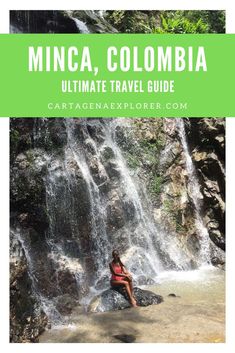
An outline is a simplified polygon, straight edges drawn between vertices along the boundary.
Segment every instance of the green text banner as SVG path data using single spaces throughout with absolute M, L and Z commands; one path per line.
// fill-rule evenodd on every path
M 205 117 L 209 116 L 222 117 L 235 116 L 235 35 L 225 34 L 176 35 L 142 34 L 1 34 L 0 38 L 0 88 L 0 116 L 29 117 Z

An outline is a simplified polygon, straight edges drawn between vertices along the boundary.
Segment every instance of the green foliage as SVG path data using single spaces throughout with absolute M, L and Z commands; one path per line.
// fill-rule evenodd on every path
M 182 226 L 183 225 L 179 223 L 177 219 L 175 219 L 176 231 L 177 233 L 184 232 L 185 232 L 185 228 Z
M 122 33 L 189 33 L 225 33 L 225 11 L 209 10 L 162 11 L 153 10 L 147 11 L 128 10 L 130 11 L 117 10 L 112 11 L 107 11 L 107 20 Z
M 160 11 L 153 10 L 151 11 L 127 10 L 128 11 L 118 10 L 111 10 L 106 12 L 106 18 L 119 32 L 126 33 L 152 33 L 151 29 L 156 25 L 159 15 Z
M 160 194 L 162 187 L 163 181 L 163 177 L 161 176 L 155 176 L 153 180 L 151 185 L 151 189 L 152 193 L 157 194 L 157 195 Z
M 140 141 L 140 145 L 144 150 L 147 155 L 148 155 L 149 159 L 153 159 L 151 158 L 152 156 L 154 161 L 155 160 L 159 158 L 160 151 L 161 151 L 164 146 L 165 142 L 163 136 L 160 136 L 159 134 L 159 137 L 157 139 L 151 140 L 144 139 Z
M 166 199 L 163 203 L 163 209 L 169 219 L 174 226 L 177 233 L 182 232 L 186 231 L 181 223 L 179 211 L 176 206 L 173 198 L 172 200 Z
M 33 150 L 28 150 L 26 156 L 27 154 L 27 161 L 31 164 L 33 164 L 35 158 L 34 155 Z
M 20 135 L 18 130 L 14 129 L 12 129 L 10 135 L 10 139 L 11 143 L 13 146 L 17 146 L 19 139 Z
M 118 26 L 124 21 L 125 11 L 121 10 L 118 10 L 114 11 L 108 12 L 108 17 L 115 26 Z
M 208 29 L 209 27 L 201 18 L 196 21 L 191 21 L 185 17 L 177 16 L 173 18 L 162 15 L 161 16 L 161 27 L 160 27 L 153 29 L 153 33 L 157 33 L 161 34 L 165 33 L 174 34 L 182 34 L 189 33 L 193 34 L 198 33 L 208 33 Z
M 134 155 L 128 154 L 127 157 L 127 161 L 128 165 L 131 169 L 135 169 L 139 167 L 140 165 L 140 161 L 138 157 Z
M 195 22 L 199 20 L 201 18 L 203 22 L 208 24 L 208 33 L 225 33 L 225 11 L 211 10 L 200 10 L 202 11 L 196 10 L 191 10 L 189 11 L 176 11 L 182 13 L 182 16 L 184 16 L 190 20 Z

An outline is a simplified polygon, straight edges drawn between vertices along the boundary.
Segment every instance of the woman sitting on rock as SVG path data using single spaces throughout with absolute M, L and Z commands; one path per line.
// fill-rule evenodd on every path
M 113 261 L 109 264 L 111 273 L 112 273 L 111 282 L 111 286 L 114 287 L 124 286 L 128 295 L 130 302 L 133 307 L 137 307 L 137 304 L 133 294 L 132 276 L 131 275 L 126 269 L 120 259 L 119 254 L 117 250 L 112 251 Z

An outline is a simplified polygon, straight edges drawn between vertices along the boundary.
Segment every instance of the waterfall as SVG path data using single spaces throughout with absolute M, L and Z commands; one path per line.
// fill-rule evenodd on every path
M 82 21 L 74 17 L 71 17 L 74 21 L 80 33 L 85 34 L 91 33 L 90 32 L 85 22 Z
M 64 314 L 59 312 L 60 304 L 69 296 L 81 304 L 87 305 L 92 297 L 110 286 L 110 276 L 109 265 L 113 248 L 118 249 L 124 263 L 133 276 L 135 285 L 159 282 L 159 275 L 168 270 L 191 270 L 191 255 L 186 246 L 182 246 L 181 239 L 165 229 L 163 224 L 158 224 L 154 218 L 154 210 L 145 185 L 140 178 L 137 171 L 130 170 L 127 163 L 126 148 L 125 142 L 132 138 L 130 133 L 135 128 L 131 120 L 120 118 L 88 118 L 84 119 L 66 118 L 63 119 L 35 119 L 31 127 L 30 169 L 34 175 L 40 175 L 39 188 L 44 189 L 45 197 L 39 206 L 45 208 L 45 215 L 48 219 L 46 227 L 36 232 L 31 228 L 25 230 L 19 225 L 17 236 L 26 256 L 33 292 L 52 323 L 62 323 Z M 195 209 L 195 220 L 201 247 L 200 264 L 208 263 L 209 255 L 208 235 L 200 215 L 200 191 L 192 161 L 188 149 L 183 125 L 181 119 L 177 124 L 186 160 L 186 166 L 190 181 L 188 186 Z M 169 152 L 169 145 L 161 157 L 163 161 Z
M 92 13 L 104 20 L 104 15 L 105 17 L 106 10 L 90 10 Z
M 83 120 L 67 118 L 64 122 L 67 136 L 67 143 L 64 150 L 64 155 L 61 161 L 51 160 L 48 164 L 48 173 L 46 178 L 47 202 L 47 207 L 50 219 L 50 225 L 47 237 L 47 243 L 50 248 L 50 257 L 57 268 L 67 269 L 76 279 L 79 290 L 83 289 L 85 296 L 87 295 L 87 288 L 96 288 L 97 285 L 101 291 L 108 285 L 109 271 L 108 266 L 112 250 L 122 239 L 121 248 L 124 262 L 133 273 L 136 281 L 142 276 L 155 279 L 164 266 L 162 259 L 170 247 L 166 237 L 156 226 L 142 205 L 142 200 L 135 181 L 131 176 L 121 151 L 116 141 L 116 128 L 123 125 L 122 119 L 105 119 Z M 123 214 L 125 224 L 111 236 L 107 222 L 110 221 L 109 207 L 116 207 L 115 201 Z M 85 222 L 79 218 L 79 195 L 77 191 L 79 187 L 77 179 L 78 174 L 82 189 L 85 194 L 87 205 Z M 98 142 L 89 132 L 90 127 L 101 132 L 103 140 Z M 104 154 L 106 150 L 110 150 L 111 156 L 110 165 L 105 165 Z M 92 161 L 95 165 L 100 177 L 96 181 L 92 172 Z M 69 241 L 74 248 L 78 248 L 76 257 L 76 251 L 71 255 L 68 251 L 68 245 Z M 82 253 L 90 252 L 89 267 L 83 258 Z M 111 166 L 116 174 L 116 179 L 109 175 Z M 89 229 L 85 230 L 88 234 L 84 234 L 84 222 L 89 223 Z M 76 133 L 78 127 L 81 134 L 79 139 Z M 102 190 L 111 188 L 109 192 Z M 174 249 L 174 255 L 178 251 Z
M 135 215 L 137 223 L 134 233 L 127 229 L 127 234 L 129 242 L 129 251 L 132 255 L 134 249 L 136 251 L 137 259 L 140 258 L 139 267 L 140 265 L 139 274 L 150 273 L 154 278 L 163 268 L 155 243 L 158 237 L 158 231 L 153 223 L 147 215 L 142 206 L 141 199 L 134 180 L 132 178 L 129 171 L 120 149 L 117 144 L 116 139 L 116 130 L 117 124 L 122 124 L 122 119 L 117 119 L 106 124 L 105 133 L 107 146 L 113 151 L 116 163 L 120 172 L 120 188 L 123 189 L 123 195 L 126 195 L 130 204 L 134 206 Z
M 18 28 L 13 25 L 10 25 L 10 33 L 24 33 L 18 29 Z
M 188 175 L 188 185 L 189 193 L 191 197 L 194 206 L 195 214 L 195 224 L 200 245 L 200 257 L 199 262 L 200 260 L 201 265 L 209 264 L 211 263 L 210 258 L 210 240 L 208 232 L 205 226 L 202 218 L 201 205 L 203 197 L 200 191 L 200 186 L 198 181 L 196 172 L 189 150 L 185 131 L 184 122 L 182 118 L 178 118 L 177 123 L 179 134 L 182 145 L 183 150 L 185 155 L 186 167 Z
M 107 236 L 105 222 L 106 216 L 103 202 L 102 202 L 100 193 L 98 185 L 95 182 L 93 178 L 86 160 L 85 156 L 83 152 L 83 146 L 79 146 L 79 142 L 75 140 L 74 133 L 74 128 L 75 128 L 73 119 L 66 119 L 66 127 L 68 142 L 66 150 L 66 156 L 71 155 L 81 172 L 87 187 L 91 208 L 91 233 L 93 248 L 93 256 L 96 263 L 97 272 L 96 275 L 98 278 L 105 269 L 111 249 Z M 86 139 L 86 144 L 88 141 Z
M 98 13 L 101 18 L 104 19 L 104 16 L 106 11 L 104 10 L 99 10 Z
M 139 181 L 131 174 L 117 141 L 116 131 L 120 128 L 125 129 L 125 123 L 123 119 L 78 119 L 66 118 L 64 122 L 67 139 L 63 154 L 59 160 L 52 155 L 47 165 L 46 188 L 47 208 L 50 220 L 50 225 L 47 234 L 47 243 L 50 249 L 50 257 L 57 271 L 66 270 L 75 278 L 79 292 L 83 292 L 86 297 L 89 288 L 97 288 L 101 290 L 108 286 L 109 271 L 108 265 L 113 247 L 120 248 L 123 260 L 138 283 L 139 279 L 145 277 L 157 281 L 158 274 L 168 268 L 188 269 L 188 257 L 182 248 L 178 239 L 163 231 L 154 221 L 150 211 L 150 203 L 147 197 L 147 193 L 143 185 L 138 185 Z M 119 222 L 119 216 L 123 224 L 116 230 L 111 230 L 109 224 L 116 217 L 115 222 Z M 82 218 L 79 209 L 81 201 L 81 192 L 86 201 Z M 48 129 L 46 125 L 47 121 L 43 120 L 41 123 L 45 131 L 45 138 L 49 144 Z M 41 136 L 42 128 L 36 127 L 34 140 L 36 141 Z M 101 141 L 90 133 L 93 128 L 95 133 L 101 133 L 102 137 Z M 104 157 L 108 150 L 110 155 L 107 163 Z M 90 253 L 89 258 L 84 257 L 84 253 Z M 122 214 L 116 216 L 116 210 Z M 94 168 L 98 175 L 94 176 Z M 88 228 L 83 228 L 86 222 Z
M 108 125 L 106 122 L 106 141 L 113 150 L 115 154 L 116 160 L 121 172 L 121 181 L 120 188 L 124 188 L 124 192 L 134 205 L 137 218 L 137 225 L 132 233 L 132 237 L 129 242 L 130 246 L 130 254 L 134 256 L 133 263 L 140 257 L 140 269 L 136 269 L 131 262 L 130 265 L 131 269 L 140 275 L 146 273 L 157 282 L 159 273 L 168 269 L 186 270 L 191 268 L 188 255 L 177 237 L 172 237 L 172 234 L 164 230 L 163 225 L 156 224 L 153 218 L 153 212 L 150 200 L 148 199 L 147 192 L 144 184 L 132 176 L 120 149 L 116 141 L 116 131 L 118 127 L 133 129 L 132 125 L 124 121 L 126 120 L 121 118 L 112 120 Z M 126 234 L 131 234 L 129 229 Z M 136 248 L 136 253 L 131 250 Z

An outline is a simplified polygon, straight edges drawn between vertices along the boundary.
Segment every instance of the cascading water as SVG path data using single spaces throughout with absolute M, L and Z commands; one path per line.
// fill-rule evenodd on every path
M 103 144 L 99 144 L 89 135 L 86 121 L 83 122 L 82 127 L 85 138 L 85 144 L 90 146 L 97 162 L 99 171 L 102 171 L 104 180 L 101 184 L 95 182 L 90 170 L 88 163 L 89 156 L 87 151 L 84 150 L 84 145 L 75 140 L 74 134 L 75 124 L 74 119 L 68 119 L 65 121 L 68 141 L 65 153 L 65 165 L 68 165 L 71 160 L 75 162 L 80 171 L 88 193 L 90 208 L 89 212 L 90 216 L 91 228 L 90 240 L 92 244 L 91 256 L 95 264 L 96 273 L 94 277 L 98 280 L 102 278 L 102 274 L 107 274 L 108 262 L 111 253 L 112 245 L 112 239 L 108 239 L 107 230 L 106 231 L 107 209 L 106 205 L 107 199 L 107 195 L 101 193 L 99 189 L 106 182 L 110 182 L 109 177 L 104 169 L 101 153 L 104 147 L 110 149 L 113 154 L 113 162 L 118 173 L 120 173 L 120 184 L 118 188 L 115 187 L 115 192 L 119 193 L 119 198 L 124 198 L 133 211 L 135 219 L 131 228 L 127 225 L 123 231 L 128 240 L 128 244 L 125 254 L 130 266 L 135 271 L 136 277 L 141 274 L 147 274 L 154 278 L 162 268 L 161 262 L 152 240 L 151 237 L 157 237 L 157 230 L 146 216 L 142 207 L 140 198 L 134 183 L 131 178 L 120 151 L 112 136 L 111 131 L 116 129 L 114 125 L 106 122 L 102 124 L 98 121 L 93 122 L 94 128 L 103 127 L 105 135 L 105 140 Z M 130 258 L 131 254 L 136 254 L 136 261 L 139 261 L 138 271 L 134 266 Z M 68 173 L 63 175 L 68 179 Z M 79 238 L 78 231 L 75 237 Z M 64 200 L 69 198 L 65 195 Z M 53 209 L 50 204 L 49 208 Z M 52 191 L 49 195 L 53 195 Z M 53 184 L 56 185 L 54 180 Z M 74 231 L 76 232 L 76 226 Z
M 201 214 L 201 205 L 203 197 L 200 191 L 200 188 L 195 169 L 189 150 L 187 141 L 186 136 L 184 124 L 182 118 L 178 118 L 177 123 L 179 134 L 181 141 L 183 150 L 185 155 L 186 167 L 188 175 L 188 186 L 190 195 L 194 206 L 195 214 L 195 225 L 197 230 L 200 246 L 200 256 L 199 261 L 201 265 L 211 264 L 210 257 L 210 240 L 209 235 L 207 229 L 204 224 Z
M 66 119 L 66 127 L 68 142 L 66 152 L 66 158 L 68 158 L 67 155 L 71 155 L 78 167 L 82 174 L 83 180 L 85 181 L 87 188 L 90 202 L 91 210 L 91 235 L 93 248 L 92 249 L 92 255 L 96 264 L 96 277 L 99 277 L 107 264 L 108 259 L 111 248 L 107 236 L 105 222 L 106 217 L 104 208 L 104 204 L 102 202 L 100 193 L 98 185 L 95 182 L 93 178 L 89 168 L 81 144 L 79 147 L 79 141 L 76 141 L 74 135 L 74 120 L 70 119 Z
M 35 292 L 44 310 L 52 323 L 64 322 L 57 309 L 58 299 L 67 294 L 86 306 L 93 296 L 109 287 L 109 265 L 112 251 L 115 247 L 120 251 L 123 262 L 132 273 L 136 285 L 159 282 L 159 275 L 169 270 L 189 270 L 191 266 L 189 253 L 182 247 L 180 240 L 154 221 L 151 203 L 148 199 L 144 184 L 140 180 L 137 174 L 129 169 L 123 150 L 125 142 L 119 135 L 121 130 L 121 135 L 134 130 L 130 120 L 120 118 L 110 119 L 75 119 L 69 118 L 52 121 L 48 119 L 35 119 L 32 129 L 32 138 L 34 153 L 30 158 L 34 170 L 43 171 L 43 182 L 45 189 L 45 203 L 48 225 L 44 235 L 35 243 L 30 240 L 31 235 L 25 235 L 21 243 L 25 253 Z M 178 121 L 178 128 L 185 155 L 190 182 L 189 188 L 195 205 L 195 218 L 201 245 L 200 264 L 208 263 L 207 240 L 200 214 L 199 188 L 188 149 L 182 122 Z M 41 154 L 41 146 L 45 148 Z
M 148 199 L 147 192 L 144 185 L 137 179 L 132 176 L 120 149 L 116 141 L 116 132 L 118 128 L 127 128 L 132 130 L 133 126 L 121 118 L 119 118 L 106 125 L 106 142 L 111 147 L 115 154 L 116 161 L 121 171 L 121 182 L 119 190 L 124 187 L 124 195 L 128 195 L 128 198 L 134 206 L 136 215 L 137 223 L 133 229 L 127 229 L 127 235 L 130 239 L 130 249 L 129 249 L 131 260 L 128 265 L 134 273 L 140 276 L 144 274 L 157 281 L 159 273 L 168 269 L 186 270 L 191 268 L 189 261 L 188 255 L 184 250 L 178 238 L 173 236 L 167 232 L 154 221 L 152 216 L 153 212 L 151 203 Z M 139 268 L 135 268 L 135 262 L 140 256 Z M 136 254 L 134 250 L 136 248 Z
M 127 262 L 128 266 L 134 274 L 134 277 L 138 278 L 138 276 L 146 275 L 153 280 L 157 280 L 159 272 L 164 271 L 167 266 L 182 268 L 187 268 L 186 262 L 181 248 L 175 239 L 170 239 L 169 235 L 165 233 L 155 224 L 150 215 L 149 210 L 151 207 L 146 197 L 147 193 L 142 184 L 142 194 L 138 186 L 138 181 L 132 177 L 121 151 L 116 141 L 116 131 L 118 127 L 122 127 L 126 125 L 124 119 L 120 118 L 107 123 L 105 128 L 106 136 L 105 142 L 109 148 L 111 148 L 114 153 L 116 163 L 120 172 L 120 183 L 118 191 L 121 192 L 121 197 L 127 197 L 129 203 L 134 206 L 135 221 L 132 227 L 126 225 L 126 235 L 129 241 L 129 247 L 123 257 Z
M 146 215 L 142 205 L 138 191 L 132 178 L 119 148 L 116 142 L 116 138 L 115 133 L 117 124 L 120 124 L 120 120 L 116 120 L 110 124 L 106 124 L 106 143 L 109 148 L 111 148 L 114 153 L 116 163 L 120 172 L 120 186 L 124 195 L 126 195 L 130 203 L 134 208 L 137 224 L 133 234 L 130 230 L 126 232 L 129 239 L 130 252 L 136 249 L 137 254 L 137 258 L 144 249 L 146 261 L 145 265 L 142 264 L 141 274 L 145 273 L 149 273 L 151 267 L 151 273 L 156 276 L 159 271 L 162 270 L 162 265 L 156 247 L 156 243 L 155 246 L 153 241 L 157 239 L 158 231 L 154 225 Z M 149 267 L 148 271 L 146 267 Z M 139 263 L 140 267 L 141 263 Z M 143 241 L 144 238 L 144 245 Z
M 82 21 L 74 17 L 71 17 L 74 21 L 80 33 L 85 34 L 91 33 L 90 32 L 85 22 Z
M 22 31 L 21 31 L 16 27 L 12 25 L 10 25 L 10 33 L 22 33 Z
M 160 230 L 150 217 L 148 200 L 143 195 L 147 192 L 138 190 L 138 181 L 132 178 L 116 139 L 116 130 L 126 123 L 121 119 L 98 119 L 88 120 L 64 119 L 67 138 L 67 143 L 64 150 L 64 156 L 62 160 L 51 160 L 48 164 L 48 173 L 46 178 L 47 200 L 47 207 L 50 219 L 50 224 L 47 236 L 47 243 L 50 248 L 50 256 L 56 268 L 61 270 L 67 269 L 76 279 L 80 294 L 83 292 L 85 297 L 89 297 L 87 291 L 89 287 L 92 293 L 97 290 L 103 290 L 109 285 L 108 280 L 109 274 L 108 265 L 112 249 L 121 245 L 122 256 L 128 268 L 133 272 L 134 278 L 137 282 L 143 277 L 157 280 L 158 273 L 166 269 L 167 257 L 170 261 L 167 267 L 182 269 L 187 269 L 188 258 L 183 252 L 179 243 L 169 235 Z M 124 220 L 121 228 L 113 231 L 108 224 L 111 217 L 109 207 L 114 210 L 119 207 Z M 79 196 L 75 190 L 82 187 L 86 200 L 86 221 L 81 221 L 79 214 Z M 102 136 L 101 142 L 89 133 L 89 128 L 101 132 Z M 83 257 L 81 253 L 89 253 L 89 261 Z M 84 236 L 84 222 L 88 223 L 88 228 Z M 110 155 L 108 163 L 104 155 L 108 151 Z M 94 167 L 98 171 L 99 177 L 94 175 Z M 76 133 L 77 128 L 81 129 L 79 138 Z M 74 250 L 67 249 L 70 242 Z M 79 179 L 82 186 L 78 185 L 77 178 L 79 174 Z M 37 132 L 41 134 L 41 128 Z

